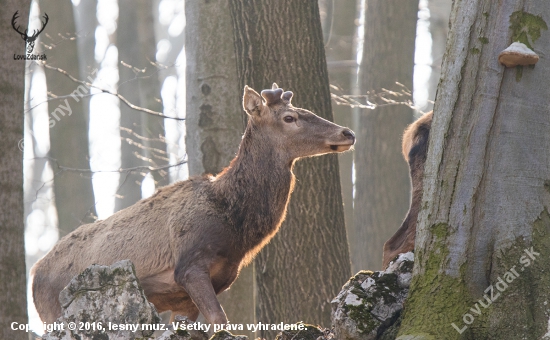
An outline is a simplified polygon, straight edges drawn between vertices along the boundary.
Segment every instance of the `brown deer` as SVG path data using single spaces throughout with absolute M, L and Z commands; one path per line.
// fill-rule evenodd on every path
M 32 267 L 34 303 L 43 322 L 53 323 L 62 313 L 58 298 L 59 294 L 72 278 L 92 264 L 108 265 L 127 258 L 134 263 L 137 275 L 147 297 L 159 312 L 170 310 L 172 315 L 181 314 L 195 321 L 200 311 L 211 324 L 226 324 L 227 318 L 215 295 L 227 289 L 237 277 L 241 268 L 246 265 L 277 232 L 285 216 L 287 206 L 294 185 L 293 164 L 299 158 L 349 150 L 356 141 L 352 131 L 321 118 L 309 111 L 291 105 L 292 91 L 284 92 L 274 84 L 273 89 L 261 91 L 261 96 L 248 86 L 244 88 L 243 107 L 250 118 L 237 154 L 228 167 L 216 176 L 195 177 L 161 188 L 152 196 L 114 214 L 105 220 L 81 226 L 60 240 L 51 251 Z
M 407 215 L 401 226 L 391 238 L 384 244 L 383 253 L 383 269 L 387 268 L 388 264 L 399 254 L 414 250 L 417 220 L 420 209 L 422 197 L 424 168 L 428 149 L 429 135 L 431 127 L 433 111 L 424 115 L 416 121 L 407 127 L 404 133 L 402 145 L 403 156 L 409 165 L 412 185 L 412 194 L 411 205 Z

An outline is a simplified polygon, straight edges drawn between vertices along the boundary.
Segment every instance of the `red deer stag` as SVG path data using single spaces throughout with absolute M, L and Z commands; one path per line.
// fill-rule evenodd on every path
M 417 219 L 421 203 L 423 188 L 423 182 L 424 166 L 426 159 L 433 112 L 426 114 L 412 124 L 408 126 L 404 133 L 402 145 L 402 150 L 404 158 L 408 162 L 410 170 L 410 176 L 412 184 L 412 194 L 411 205 L 408 213 L 400 228 L 396 232 L 384 245 L 383 254 L 383 268 L 385 269 L 392 260 L 399 254 L 414 250 Z
M 116 213 L 107 219 L 81 226 L 60 240 L 50 252 L 33 267 L 33 297 L 38 313 L 44 322 L 51 323 L 62 314 L 58 295 L 72 278 L 92 264 L 110 265 L 118 260 L 129 259 L 134 263 L 137 275 L 147 297 L 159 312 L 169 310 L 196 320 L 200 311 L 211 324 L 226 324 L 227 317 L 216 297 L 233 283 L 240 271 L 277 232 L 285 216 L 287 206 L 294 185 L 293 164 L 299 158 L 349 150 L 356 141 L 352 131 L 321 118 L 309 111 L 291 105 L 292 91 L 284 92 L 274 84 L 273 89 L 261 91 L 261 96 L 246 85 L 244 90 L 243 105 L 249 120 L 237 154 L 228 167 L 216 176 L 195 177 L 161 188 L 152 196 Z

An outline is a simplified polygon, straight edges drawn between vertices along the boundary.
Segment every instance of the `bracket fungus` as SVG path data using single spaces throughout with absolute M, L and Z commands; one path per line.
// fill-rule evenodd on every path
M 514 67 L 520 65 L 533 65 L 537 63 L 539 59 L 538 55 L 524 44 L 519 42 L 514 42 L 507 48 L 500 53 L 498 58 L 499 62 L 507 67 Z

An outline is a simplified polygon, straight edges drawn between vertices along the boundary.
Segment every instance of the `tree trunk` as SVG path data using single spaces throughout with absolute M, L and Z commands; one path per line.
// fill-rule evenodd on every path
M 117 38 L 117 45 L 119 53 L 119 72 L 120 76 L 118 92 L 135 105 L 157 111 L 161 111 L 162 107 L 159 101 L 155 100 L 160 98 L 160 87 L 158 74 L 156 69 L 150 62 L 155 61 L 156 44 L 154 34 L 154 26 L 151 1 L 120 0 L 119 5 L 121 14 L 118 19 Z M 158 142 L 160 134 L 164 135 L 163 118 L 153 117 L 143 112 L 136 111 L 123 103 L 120 108 L 121 112 L 121 168 L 128 168 L 145 165 L 155 167 L 168 162 L 158 157 L 166 157 L 164 144 Z M 116 201 L 116 211 L 124 209 L 141 199 L 141 184 L 144 174 L 140 171 L 134 171 L 121 174 L 120 181 L 119 197 Z M 153 174 L 157 181 L 161 180 L 161 184 L 168 184 L 163 179 L 162 175 Z
M 357 261 L 353 268 L 376 270 L 382 267 L 382 250 L 384 242 L 391 237 L 398 228 L 406 214 L 409 204 L 410 187 L 407 165 L 401 154 L 401 137 L 404 129 L 413 119 L 413 109 L 404 105 L 389 105 L 370 110 L 363 109 L 360 113 L 355 158 L 356 177 L 355 181 L 356 191 L 354 207 L 355 239 L 362 242 L 351 242 L 352 258 Z M 362 62 L 360 71 L 361 93 L 365 94 L 370 91 L 380 92 L 384 89 L 401 90 L 394 82 L 399 82 L 412 91 L 413 63 L 418 6 L 418 1 L 384 0 L 367 0 L 366 5 Z M 401 98 L 402 102 L 413 98 Z M 376 98 L 369 98 L 374 102 Z
M 70 96 L 80 84 L 73 82 L 61 73 L 45 68 L 49 97 L 61 96 L 49 101 L 50 123 L 50 157 L 58 161 L 51 164 L 56 175 L 54 181 L 54 191 L 60 238 L 71 232 L 81 224 L 93 221 L 91 217 L 94 213 L 94 198 L 91 177 L 77 172 L 69 171 L 59 171 L 57 165 L 78 169 L 89 169 L 88 138 L 88 109 L 80 95 Z M 69 1 L 61 2 L 50 0 L 40 0 L 40 7 L 42 12 L 53 14 L 41 36 L 43 43 L 52 47 L 46 50 L 47 58 L 47 64 L 64 70 L 73 76 L 80 77 L 78 52 L 76 40 L 70 40 L 76 33 L 73 17 L 73 5 Z M 84 95 L 89 91 L 82 86 L 84 90 L 79 92 Z
M 452 2 L 452 0 L 429 0 L 428 5 L 430 13 L 430 32 L 432 40 L 432 51 L 431 49 L 432 61 L 431 74 L 429 79 L 428 88 L 428 101 L 434 101 L 438 84 L 441 77 L 441 65 L 446 46 L 447 36 L 449 29 L 449 18 Z M 433 104 L 429 103 L 425 111 L 431 111 L 433 108 Z
M 548 151 L 550 147 L 548 104 L 550 87 L 544 86 L 550 78 L 550 67 L 544 57 L 550 54 L 550 37 L 545 20 L 550 19 L 550 3 L 545 1 L 455 1 L 451 15 L 451 28 L 442 70 L 443 75 L 436 100 L 433 125 L 425 170 L 424 193 L 417 231 L 415 268 L 399 339 L 539 339 L 548 337 L 548 316 L 546 302 L 550 297 L 549 281 L 550 237 L 550 159 Z M 506 68 L 498 63 L 498 54 L 516 39 L 529 45 L 543 58 L 535 67 Z M 485 308 L 491 301 L 494 306 Z
M 27 310 L 25 258 L 24 236 L 23 173 L 23 154 L 20 148 L 23 138 L 24 116 L 23 110 L 25 62 L 21 60 L 13 60 L 13 54 L 25 54 L 25 43 L 15 31 L 8 25 L 2 25 L 0 32 L 0 39 L 3 43 L 2 49 L 3 61 L 0 66 L 2 76 L 0 80 L 0 114 L 1 118 L 0 131 L 1 144 L 0 151 L 2 158 L 0 169 L 0 232 L 0 287 L 0 338 L 5 339 L 23 340 L 28 339 L 28 333 L 21 331 L 14 331 L 11 327 L 12 322 L 23 324 L 28 323 Z M 26 27 L 30 1 L 5 1 L 0 15 L 3 23 L 10 22 L 15 12 L 19 11 L 20 27 Z
M 286 219 L 279 233 L 260 253 L 254 263 L 257 283 L 257 299 L 256 320 L 266 323 L 296 322 L 301 320 L 316 324 L 330 325 L 330 302 L 351 274 L 346 237 L 337 156 L 329 155 L 297 161 L 294 171 L 297 178 L 297 184 L 290 202 Z M 329 86 L 317 1 L 254 1 L 232 0 L 230 4 L 234 29 L 240 90 L 246 84 L 257 90 L 270 88 L 273 81 L 286 90 L 294 91 L 293 104 L 310 110 L 327 119 L 332 120 Z M 273 337 L 273 332 L 262 332 L 261 337 Z
M 187 65 L 186 74 L 186 146 L 190 175 L 200 175 L 204 173 L 218 174 L 235 157 L 243 131 L 243 111 L 241 102 L 242 90 L 238 88 L 239 80 L 237 76 L 232 22 L 229 10 L 229 3 L 223 0 L 205 2 L 193 1 L 186 3 L 186 40 L 185 44 Z M 242 270 L 237 281 L 232 284 L 231 288 L 220 295 L 220 301 L 231 323 L 254 324 L 253 277 L 252 265 Z M 250 332 L 246 336 L 253 338 L 254 333 Z
M 331 91 L 341 95 L 351 93 L 352 78 L 356 79 L 356 55 L 353 42 L 356 27 L 355 20 L 357 16 L 356 0 L 341 0 L 337 3 L 330 0 L 325 2 L 328 9 L 326 21 L 325 47 L 330 83 L 333 87 Z M 352 177 L 353 159 L 353 152 L 338 154 L 340 179 L 344 206 L 344 211 L 349 248 L 358 247 L 357 242 L 361 242 L 355 236 L 353 217 L 353 181 Z M 352 107 L 345 105 L 333 105 L 334 122 L 343 126 L 352 127 Z M 362 269 L 356 267 L 357 259 L 351 258 L 352 273 Z

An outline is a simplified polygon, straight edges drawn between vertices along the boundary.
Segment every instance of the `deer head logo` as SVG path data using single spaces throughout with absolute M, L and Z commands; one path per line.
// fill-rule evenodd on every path
M 48 15 L 45 13 L 43 17 L 46 20 L 42 22 L 42 28 L 39 30 L 34 30 L 33 34 L 30 36 L 28 36 L 28 29 L 27 29 L 23 32 L 20 31 L 20 26 L 16 26 L 16 21 L 19 16 L 18 15 L 18 11 L 16 11 L 12 18 L 12 26 L 16 32 L 17 32 L 21 35 L 22 39 L 26 41 L 27 43 L 27 53 L 32 53 L 33 50 L 35 45 L 35 41 L 39 34 L 43 31 L 47 24 L 49 19 Z

